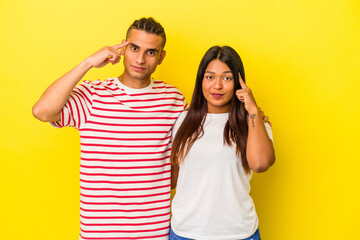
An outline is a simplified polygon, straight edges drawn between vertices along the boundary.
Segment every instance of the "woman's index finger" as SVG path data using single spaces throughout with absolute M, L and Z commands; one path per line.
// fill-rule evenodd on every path
M 242 88 L 243 89 L 248 88 L 242 78 L 239 72 L 239 81 Z

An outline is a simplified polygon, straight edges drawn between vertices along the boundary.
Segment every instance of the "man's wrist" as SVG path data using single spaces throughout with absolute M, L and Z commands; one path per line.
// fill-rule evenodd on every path
M 90 70 L 93 66 L 92 66 L 86 59 L 82 61 L 79 65 L 80 67 L 86 71 Z

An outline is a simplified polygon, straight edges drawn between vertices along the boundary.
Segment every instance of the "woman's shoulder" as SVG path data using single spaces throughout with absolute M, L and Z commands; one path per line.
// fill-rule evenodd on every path
M 175 123 L 175 125 L 180 125 L 184 120 L 188 112 L 187 110 L 185 111 L 184 111 L 180 114 Z

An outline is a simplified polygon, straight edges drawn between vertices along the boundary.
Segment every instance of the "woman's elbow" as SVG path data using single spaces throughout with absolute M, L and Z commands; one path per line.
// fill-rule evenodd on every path
M 265 172 L 267 170 L 274 164 L 275 160 L 275 155 L 272 155 L 265 159 L 259 159 L 257 162 L 256 160 L 254 165 L 253 163 L 250 167 L 254 172 L 259 173 Z

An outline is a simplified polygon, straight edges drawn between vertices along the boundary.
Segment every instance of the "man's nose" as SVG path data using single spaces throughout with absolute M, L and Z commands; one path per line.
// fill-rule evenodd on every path
M 136 62 L 139 64 L 144 64 L 145 62 L 145 52 L 139 52 L 137 57 Z

